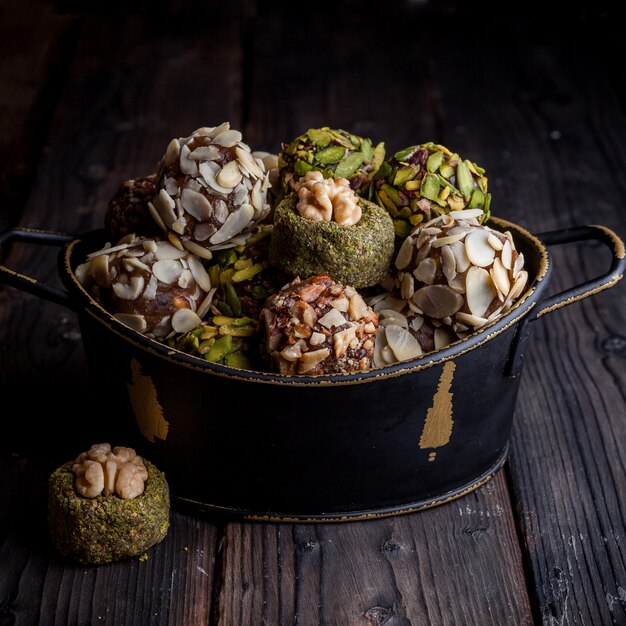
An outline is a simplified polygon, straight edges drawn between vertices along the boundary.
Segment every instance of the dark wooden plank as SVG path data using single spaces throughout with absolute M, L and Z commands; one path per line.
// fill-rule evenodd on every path
M 463 498 L 428 511 L 371 522 L 332 524 L 291 525 L 229 524 L 224 533 L 222 575 L 216 622 L 222 626 L 257 623 L 272 624 L 410 625 L 451 624 L 532 624 L 524 579 L 519 576 L 521 561 L 518 543 L 510 509 L 502 507 L 501 493 L 506 492 L 503 473 L 499 472 L 492 482 Z
M 73 49 L 76 18 L 72 16 L 54 14 L 49 6 L 38 2 L 28 16 L 16 6 L 5 6 L 0 9 L 0 84 L 4 86 L 0 92 L 0 202 L 2 206 L 0 213 L 0 232 L 16 224 L 34 180 L 36 164 L 65 73 L 69 57 Z
M 545 624 L 605 624 L 626 622 L 623 582 L 626 578 L 625 510 L 626 488 L 626 405 L 624 395 L 624 285 L 537 321 L 521 388 L 512 442 L 511 479 L 518 507 L 537 611 Z M 586 223 L 603 223 L 626 234 L 621 204 L 624 196 L 624 179 L 613 174 L 626 166 L 626 149 L 616 138 L 624 136 L 626 128 L 622 96 L 615 90 L 609 50 L 617 45 L 617 33 L 604 21 L 587 16 L 557 34 L 538 20 L 525 19 L 517 26 L 486 21 L 485 28 L 494 34 L 475 47 L 463 24 L 451 22 L 433 68 L 439 77 L 445 139 L 487 167 L 494 195 L 493 211 L 537 232 Z M 555 250 L 554 292 L 607 270 L 609 256 L 597 245 L 590 244 Z M 584 50 L 579 46 L 582 37 L 606 42 Z M 458 65 L 458 47 L 465 49 L 465 64 Z

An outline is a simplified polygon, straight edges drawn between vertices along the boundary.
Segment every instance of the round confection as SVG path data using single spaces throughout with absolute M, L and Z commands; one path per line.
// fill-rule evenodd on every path
M 409 147 L 396 153 L 382 164 L 375 177 L 375 197 L 378 204 L 386 209 L 394 220 L 394 227 L 398 236 L 404 238 L 417 225 L 437 216 L 454 210 L 473 209 L 481 209 L 481 224 L 489 218 L 491 197 L 488 191 L 488 182 L 483 168 L 468 160 L 464 160 L 443 146 L 432 143 L 426 143 Z
M 210 304 L 211 281 L 200 259 L 185 249 L 179 249 L 166 240 L 140 238 L 128 235 L 115 245 L 106 247 L 89 255 L 87 261 L 76 268 L 76 276 L 83 286 L 118 320 L 137 331 L 158 338 L 164 338 L 172 332 L 187 332 L 199 325 Z
M 340 129 L 333 129 L 323 127 L 309 130 L 289 143 L 282 146 L 282 150 L 279 154 L 279 174 L 281 190 L 284 196 L 296 190 L 299 180 L 310 171 L 321 171 L 325 178 L 345 178 L 349 180 L 351 188 L 360 196 L 367 198 L 372 179 L 385 157 L 384 143 L 379 143 L 374 147 L 370 139 L 357 136 Z
M 267 199 L 269 176 L 262 159 L 253 157 L 249 147 L 242 141 L 242 134 L 226 122 L 217 127 L 197 129 L 190 137 L 172 139 L 158 167 L 157 191 L 149 208 L 154 219 L 174 243 L 178 242 L 197 255 L 210 259 L 212 250 L 234 246 L 244 243 L 252 227 L 266 217 L 270 209 Z
M 84 564 L 98 565 L 139 555 L 163 539 L 169 527 L 169 489 L 164 474 L 148 461 L 143 458 L 143 466 L 147 474 L 143 492 L 135 497 L 127 498 L 114 494 L 87 497 L 77 492 L 75 475 L 72 468 L 75 463 L 69 462 L 56 469 L 50 477 L 48 495 L 48 519 L 51 537 L 60 554 Z
M 382 367 L 395 363 L 415 359 L 433 351 L 444 348 L 466 334 L 461 331 L 455 332 L 451 327 L 440 320 L 417 313 L 409 307 L 407 302 L 389 293 L 384 293 L 367 299 L 368 303 L 379 316 L 379 325 L 374 352 L 373 363 L 374 367 Z
M 150 214 L 148 204 L 153 198 L 156 192 L 156 175 L 152 174 L 148 176 L 124 181 L 109 203 L 104 220 L 105 226 L 111 238 L 116 241 L 124 236 L 132 233 L 142 236 L 152 237 L 160 234 L 160 230 Z
M 291 276 L 307 277 L 313 275 L 326 274 L 338 281 L 359 288 L 375 285 L 386 276 L 394 251 L 394 233 L 392 221 L 387 213 L 375 204 L 362 198 L 357 199 L 362 213 L 359 221 L 352 225 L 344 225 L 331 221 L 313 221 L 297 213 L 298 195 L 290 194 L 276 207 L 274 215 L 274 227 L 270 249 L 270 263 Z
M 482 209 L 468 209 L 440 216 L 418 228 L 403 242 L 392 266 L 396 287 L 410 308 L 415 312 L 440 321 L 459 333 L 477 329 L 505 314 L 522 293 L 528 281 L 528 273 L 524 268 L 524 255 L 517 251 L 510 231 L 500 232 L 478 222 Z
M 370 368 L 378 324 L 378 318 L 354 288 L 334 281 L 329 276 L 315 276 L 302 280 L 297 278 L 268 299 L 261 316 L 264 324 L 265 340 L 264 349 L 274 370 L 283 374 L 304 374 L 308 375 L 341 374 L 364 371 Z

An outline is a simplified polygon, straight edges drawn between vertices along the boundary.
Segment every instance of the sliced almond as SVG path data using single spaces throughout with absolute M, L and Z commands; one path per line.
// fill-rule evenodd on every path
M 189 155 L 189 160 L 202 161 L 213 161 L 219 159 L 221 155 L 221 153 L 218 147 L 214 145 L 207 146 L 200 146 L 191 151 Z
M 325 342 L 327 336 L 322 333 L 317 332 L 313 332 L 309 340 L 310 345 L 315 346 L 320 345 Z
M 143 298 L 147 300 L 153 300 L 156 296 L 157 291 L 158 287 L 158 281 L 156 277 L 152 275 L 145 289 L 143 294 Z
M 465 245 L 467 256 L 472 264 L 479 267 L 486 267 L 492 265 L 495 255 L 495 251 L 488 242 L 489 232 L 485 230 L 481 230 L 477 229 L 467 235 L 465 239 Z
M 209 275 L 200 260 L 195 255 L 189 255 L 188 259 L 189 267 L 195 281 L 203 291 L 208 292 L 211 288 L 211 283 Z
M 212 300 L 217 288 L 213 286 L 209 291 L 204 299 L 198 304 L 196 312 L 199 317 L 203 318 L 209 311 Z
M 144 333 L 147 328 L 147 324 L 144 315 L 117 313 L 113 317 L 117 320 L 134 330 L 140 333 Z
M 180 189 L 177 182 L 175 178 L 167 177 L 164 180 L 164 188 L 168 195 L 172 197 L 176 197 L 180 194 Z
M 179 140 L 175 138 L 170 141 L 167 147 L 164 159 L 165 165 L 170 168 L 179 158 L 181 148 Z
M 175 202 L 164 189 L 161 189 L 155 197 L 153 201 L 155 207 L 165 225 L 169 226 L 178 218 L 174 210 L 175 206 Z
M 457 339 L 453 332 L 448 328 L 443 326 L 438 328 L 434 330 L 434 346 L 437 350 L 445 348 Z
M 518 275 L 524 267 L 524 256 L 522 253 L 518 253 L 515 259 L 513 267 L 513 279 L 516 280 Z
M 213 137 L 213 143 L 221 146 L 225 148 L 229 148 L 233 147 L 242 140 L 242 134 L 238 131 L 233 129 L 229 129 L 221 132 Z
M 466 236 L 466 232 L 461 232 L 463 233 L 458 233 L 438 238 L 433 240 L 431 244 L 433 248 L 439 248 L 445 245 L 449 245 L 461 240 Z
M 163 232 L 167 232 L 168 229 L 160 215 L 152 202 L 147 202 L 148 206 L 149 212 L 152 217 Z
M 181 275 L 184 269 L 181 263 L 177 260 L 162 260 L 157 262 L 152 266 L 153 273 L 160 282 L 167 284 L 171 284 L 177 281 Z
M 213 209 L 208 199 L 202 194 L 202 193 L 186 188 L 182 191 L 181 198 L 182 205 L 187 212 L 199 222 L 203 222 L 209 219 L 213 213 Z
M 458 273 L 462 273 L 466 271 L 470 264 L 470 261 L 468 257 L 466 252 L 465 245 L 461 242 L 457 242 L 450 245 L 450 247 L 455 257 L 456 266 L 456 270 Z
M 522 270 L 518 275 L 506 299 L 512 300 L 520 296 L 523 291 L 528 279 L 528 271 Z
M 409 236 L 403 242 L 399 250 L 395 260 L 395 265 L 398 270 L 403 270 L 409 266 L 411 262 L 414 252 L 415 248 L 414 243 L 414 239 Z
M 233 160 L 224 165 L 216 175 L 216 182 L 221 186 L 232 190 L 240 183 L 243 178 L 238 166 L 237 161 Z
M 414 271 L 413 274 L 417 280 L 428 285 L 432 284 L 435 278 L 437 269 L 437 264 L 434 258 L 430 257 L 427 257 L 420 262 Z
M 510 240 L 508 238 L 503 247 L 501 254 L 501 260 L 503 265 L 507 270 L 511 270 L 513 265 L 512 256 L 513 248 Z
M 499 298 L 503 301 L 505 296 L 509 293 L 510 285 L 509 275 L 507 271 L 504 267 L 500 259 L 496 257 L 493 265 L 490 269 L 490 275 L 501 297 Z
M 184 234 L 187 224 L 187 220 L 183 217 L 178 217 L 170 226 L 173 231 L 180 235 Z
M 500 251 L 503 247 L 503 243 L 494 233 L 490 233 L 488 238 L 488 242 L 495 251 Z
M 402 298 L 407 300 L 411 298 L 415 290 L 413 274 L 406 272 L 402 275 L 402 280 L 400 288 L 400 293 Z
M 468 219 L 477 218 L 483 215 L 483 209 L 463 209 L 456 211 L 451 211 L 450 216 L 457 220 L 462 219 Z
M 211 244 L 219 244 L 228 240 L 239 233 L 250 224 L 254 214 L 254 208 L 249 204 L 244 204 L 231 213 L 221 227 L 209 240 Z
M 240 146 L 234 149 L 239 162 L 252 177 L 259 179 L 263 179 L 265 174 L 264 170 L 260 167 L 251 154 L 251 153 Z
M 471 267 L 468 271 L 466 277 L 466 297 L 468 306 L 472 314 L 479 317 L 483 317 L 496 295 L 496 289 L 492 279 L 488 271 L 480 267 Z
M 224 187 L 219 184 L 216 179 L 216 175 L 222 170 L 215 162 L 201 161 L 198 166 L 199 168 L 200 174 L 209 187 L 213 190 L 225 195 L 229 195 L 232 190 L 231 188 Z
M 194 229 L 194 238 L 198 241 L 202 242 L 207 240 L 210 236 L 216 232 L 216 227 L 210 222 L 204 222 L 196 225 Z
M 488 321 L 486 318 L 462 312 L 457 312 L 455 316 L 456 320 L 466 325 L 474 328 L 478 328 L 486 324 Z
M 416 358 L 422 356 L 423 352 L 419 343 L 407 329 L 396 325 L 390 325 L 385 328 L 386 339 L 389 347 L 393 352 L 398 361 L 404 361 Z
M 131 276 L 129 284 L 115 283 L 112 286 L 113 291 L 118 298 L 126 300 L 136 300 L 141 294 L 143 290 L 145 282 L 143 276 Z
M 184 333 L 189 332 L 201 324 L 202 322 L 201 318 L 194 312 L 190 309 L 186 308 L 181 308 L 176 311 L 171 318 L 171 322 L 173 330 L 179 333 Z
M 182 173 L 192 176 L 196 176 L 198 173 L 198 166 L 197 162 L 190 159 L 189 157 L 190 153 L 190 149 L 186 144 L 181 146 L 179 161 L 180 169 Z
M 456 259 L 454 253 L 449 245 L 441 246 L 441 252 L 442 270 L 444 275 L 448 281 L 452 281 L 457 274 L 456 267 Z
M 204 259 L 211 260 L 213 255 L 211 251 L 204 247 L 192 241 L 183 241 L 182 244 L 186 250 Z
M 180 258 L 186 256 L 187 252 L 183 250 L 183 252 L 170 243 L 165 241 L 156 242 L 156 250 L 154 254 L 154 258 L 158 261 L 163 260 L 175 260 Z
M 93 258 L 90 262 L 90 270 L 91 274 L 98 285 L 105 288 L 111 286 L 111 278 L 109 268 L 109 254 L 103 254 Z
M 449 287 L 444 285 L 429 285 L 422 288 L 415 292 L 412 299 L 422 312 L 435 319 L 439 319 L 450 316 L 457 312 L 463 304 L 463 299 L 461 295 Z
M 189 269 L 184 269 L 180 275 L 178 279 L 178 286 L 183 289 L 188 288 L 191 284 L 193 280 L 193 275 Z

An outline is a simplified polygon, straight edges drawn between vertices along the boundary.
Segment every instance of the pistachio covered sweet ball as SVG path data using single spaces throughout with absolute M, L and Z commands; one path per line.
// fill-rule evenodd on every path
M 452 152 L 444 146 L 430 142 L 419 145 L 414 145 L 399 151 L 383 163 L 376 174 L 374 183 L 376 202 L 387 210 L 393 219 L 396 235 L 402 238 L 406 237 L 414 227 L 439 215 L 462 209 L 481 209 L 480 223 L 484 223 L 489 218 L 490 212 L 491 196 L 488 192 L 488 182 L 484 169 Z
M 348 180 L 351 188 L 361 197 L 368 197 L 372 179 L 385 157 L 384 143 L 380 142 L 375 147 L 370 139 L 351 134 L 343 130 L 324 127 L 309 130 L 289 143 L 283 144 L 282 150 L 279 154 L 279 175 L 281 191 L 284 195 L 296 190 L 298 183 L 310 171 L 320 171 L 325 178 L 344 178 Z
M 392 221 L 386 211 L 372 202 L 358 196 L 350 187 L 348 179 L 336 178 L 325 179 L 319 171 L 310 171 L 298 183 L 297 192 L 289 195 L 275 208 L 274 225 L 270 247 L 270 263 L 289 276 L 304 278 L 315 275 L 330 275 L 334 280 L 359 288 L 375 285 L 386 276 L 394 251 L 394 233 Z

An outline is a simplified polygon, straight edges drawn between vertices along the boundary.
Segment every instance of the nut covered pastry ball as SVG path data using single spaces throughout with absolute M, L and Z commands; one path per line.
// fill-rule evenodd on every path
M 265 333 L 265 351 L 269 358 L 273 369 L 282 374 L 301 374 L 312 375 L 361 372 L 370 369 L 378 323 L 377 316 L 353 287 L 337 283 L 327 276 L 316 276 L 301 280 L 297 278 L 268 299 L 261 315 Z
M 214 128 L 200 127 L 188 137 L 172 139 L 159 165 L 157 176 L 157 191 L 150 206 L 151 215 L 174 244 L 179 242 L 188 250 L 207 259 L 212 257 L 211 251 L 243 244 L 249 235 L 252 227 L 266 217 L 270 210 L 266 195 L 270 186 L 269 175 L 262 159 L 253 157 L 240 132 L 230 128 L 228 121 Z

